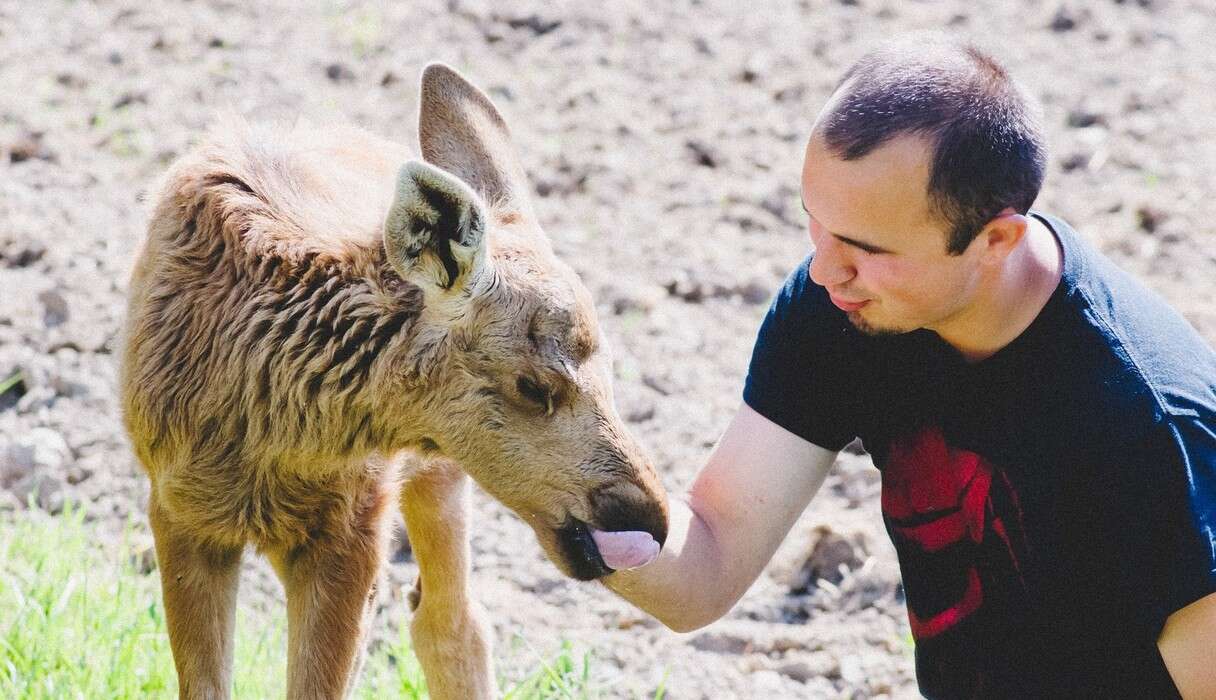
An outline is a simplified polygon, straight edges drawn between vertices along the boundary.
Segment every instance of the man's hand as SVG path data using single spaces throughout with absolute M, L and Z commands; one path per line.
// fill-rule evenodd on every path
M 1207 596 L 1173 613 L 1167 620 L 1158 641 L 1159 651 L 1174 682 L 1184 699 L 1216 698 L 1216 665 L 1213 654 L 1216 649 L 1216 593 Z
M 692 631 L 723 616 L 753 583 L 822 483 L 837 454 L 813 444 L 782 428 L 743 404 L 696 479 L 685 500 L 674 499 L 670 502 L 668 539 L 657 560 L 637 570 L 619 571 L 603 580 L 615 592 L 677 631 Z

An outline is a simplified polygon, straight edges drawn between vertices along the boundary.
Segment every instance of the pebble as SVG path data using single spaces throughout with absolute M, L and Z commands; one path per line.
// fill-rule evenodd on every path
M 38 507 L 53 513 L 61 511 L 69 492 L 66 480 L 68 469 L 72 461 L 72 453 L 66 442 L 58 432 L 49 428 L 40 427 L 13 438 L 0 459 L 0 482 L 21 505 L 29 504 L 31 497 Z
M 720 150 L 704 141 L 697 139 L 691 139 L 685 142 L 686 149 L 690 152 L 694 160 L 698 165 L 709 168 L 716 168 L 723 164 L 724 158 Z
M 61 474 L 72 457 L 71 450 L 62 436 L 54 429 L 39 427 L 13 438 L 5 451 L 0 467 L 0 484 L 7 486 L 36 473 L 45 472 Z
M 60 476 L 46 472 L 33 472 L 21 478 L 9 488 L 11 493 L 23 506 L 31 503 L 48 512 L 54 514 L 61 512 L 68 495 L 66 484 Z
M 728 632 L 703 632 L 692 639 L 690 643 L 693 648 L 704 651 L 722 654 L 739 654 L 748 653 L 754 641 L 748 637 Z
M 837 585 L 843 578 L 842 568 L 853 569 L 861 565 L 864 552 L 860 552 L 861 546 L 860 542 L 850 540 L 826 528 L 820 528 L 821 534 L 812 549 L 804 565 L 803 571 L 807 585 L 814 585 L 821 579 Z
M 806 683 L 815 678 L 834 678 L 840 676 L 840 663 L 834 655 L 826 652 L 819 652 L 811 654 L 800 654 L 782 661 L 774 668 L 777 672 L 801 683 Z
M 53 328 L 62 325 L 69 317 L 69 305 L 62 293 L 55 289 L 47 289 L 39 294 L 38 298 L 44 307 L 43 323 L 48 328 Z
M 356 78 L 355 73 L 346 64 L 335 62 L 326 66 L 325 71 L 326 77 L 331 81 L 337 83 L 347 83 L 354 82 Z

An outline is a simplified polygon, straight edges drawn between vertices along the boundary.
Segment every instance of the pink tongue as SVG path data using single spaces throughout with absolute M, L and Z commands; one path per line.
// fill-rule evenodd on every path
M 637 568 L 650 563 L 656 558 L 660 550 L 660 546 L 649 533 L 638 531 L 610 532 L 591 529 L 591 534 L 606 565 L 614 570 Z

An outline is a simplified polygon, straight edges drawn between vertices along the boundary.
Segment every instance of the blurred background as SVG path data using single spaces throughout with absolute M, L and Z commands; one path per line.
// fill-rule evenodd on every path
M 257 119 L 350 121 L 384 136 L 415 145 L 419 71 L 432 59 L 449 63 L 485 90 L 505 115 L 534 190 L 536 209 L 558 255 L 574 267 L 592 293 L 615 354 L 618 407 L 674 492 L 684 491 L 737 406 L 755 332 L 776 287 L 809 250 L 798 193 L 802 151 L 810 125 L 842 71 L 865 51 L 903 31 L 934 29 L 971 40 L 994 55 L 1043 103 L 1052 159 L 1038 207 L 1060 216 L 1179 309 L 1210 343 L 1216 340 L 1216 59 L 1216 6 L 1208 0 L 981 1 L 788 0 L 746 5 L 726 0 L 618 1 L 604 7 L 564 2 L 181 2 L 0 0 L 0 548 L 0 628 L 17 613 L 37 572 L 16 562 L 14 547 L 77 502 L 83 537 L 101 551 L 118 541 L 144 579 L 154 571 L 145 521 L 146 483 L 124 441 L 115 400 L 115 354 L 129 263 L 145 224 L 144 192 L 223 110 Z M 474 586 L 494 623 L 504 684 L 519 683 L 554 658 L 576 661 L 577 689 L 539 691 L 601 697 L 915 697 L 911 649 L 898 571 L 877 510 L 879 476 L 865 455 L 846 453 L 772 565 L 740 605 L 721 622 L 685 636 L 670 632 L 598 586 L 567 581 L 544 559 L 526 526 L 480 493 L 475 501 Z M 405 542 L 396 544 L 377 626 L 377 648 L 389 648 L 409 616 L 403 597 L 416 571 Z M 252 556 L 241 596 L 254 619 L 282 617 L 281 589 Z M 139 588 L 138 606 L 156 608 L 159 588 Z

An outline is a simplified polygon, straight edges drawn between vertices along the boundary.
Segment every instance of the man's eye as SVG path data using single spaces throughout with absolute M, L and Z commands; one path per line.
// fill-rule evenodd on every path
M 877 249 L 855 242 L 848 242 L 851 247 L 864 255 L 873 256 L 883 253 L 884 251 Z
M 539 406 L 546 409 L 546 413 L 552 413 L 552 392 L 526 377 L 518 377 L 516 387 L 520 394 L 526 399 L 535 403 Z

